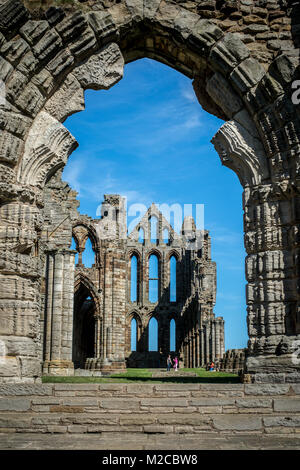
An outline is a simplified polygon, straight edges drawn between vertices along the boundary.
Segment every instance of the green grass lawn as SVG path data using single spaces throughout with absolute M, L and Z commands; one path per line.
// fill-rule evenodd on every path
M 184 371 L 195 372 L 198 377 L 179 377 L 173 376 L 161 378 L 157 377 L 152 377 L 153 370 L 145 369 L 139 369 L 129 368 L 125 373 L 115 374 L 109 376 L 103 377 L 61 376 L 57 376 L 53 377 L 45 376 L 42 379 L 43 383 L 153 383 L 151 384 L 160 383 L 239 383 L 240 381 L 239 377 L 235 374 L 220 372 L 209 372 L 202 368 L 189 369 L 185 368 L 179 370 Z M 157 369 L 158 372 L 163 369 Z

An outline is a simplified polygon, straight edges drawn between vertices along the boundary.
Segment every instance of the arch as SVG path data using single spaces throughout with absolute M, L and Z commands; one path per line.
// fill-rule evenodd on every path
M 89 237 L 88 237 L 85 243 L 84 249 L 82 253 L 82 264 L 87 268 L 91 268 L 95 263 L 95 259 L 96 255 L 93 249 L 92 244 L 92 243 Z
M 176 351 L 176 322 L 174 318 L 172 318 L 169 323 L 169 329 L 170 335 L 169 342 L 170 340 L 170 345 L 169 349 L 171 353 L 172 352 Z
M 74 281 L 74 293 L 76 293 L 79 289 L 81 285 L 83 285 L 89 293 L 95 305 L 95 316 L 102 317 L 102 314 L 100 306 L 99 294 L 96 287 L 89 279 L 87 276 L 86 276 L 81 272 L 77 273 L 76 273 Z
M 176 302 L 177 300 L 177 260 L 176 258 L 173 254 L 169 259 L 169 277 L 170 281 L 169 283 L 170 289 L 169 287 L 170 297 L 170 302 Z
M 96 335 L 97 333 L 97 325 L 96 321 L 97 315 L 97 306 L 94 300 L 94 292 L 89 289 L 90 284 L 83 276 L 78 276 L 75 284 L 74 301 L 73 325 L 72 358 L 75 368 L 84 368 L 87 359 L 95 358 L 97 354 L 97 345 L 98 339 Z
M 151 303 L 155 303 L 158 301 L 160 294 L 159 290 L 160 285 L 159 266 L 159 260 L 158 256 L 154 253 L 152 253 L 148 258 L 148 298 Z
M 22 58 L 11 59 L 9 47 L 4 53 L 6 68 L 5 78 L 8 103 L 13 103 L 17 112 L 5 111 L 6 125 L 0 141 L 2 153 L 0 170 L 6 185 L 1 188 L 5 202 L 17 201 L 21 209 L 25 205 L 33 216 L 30 228 L 34 233 L 37 229 L 44 185 L 65 163 L 77 143 L 61 123 L 71 114 L 84 108 L 84 90 L 88 88 L 107 89 L 121 78 L 124 61 L 128 62 L 146 56 L 161 61 L 194 79 L 195 92 L 203 108 L 227 121 L 213 140 L 223 164 L 234 170 L 244 187 L 245 243 L 248 256 L 246 264 L 248 283 L 249 356 L 272 356 L 280 344 L 283 351 L 294 351 L 288 337 L 299 333 L 299 297 L 295 287 L 290 290 L 285 286 L 297 284 L 298 276 L 296 250 L 298 228 L 287 216 L 297 205 L 299 184 L 295 177 L 299 163 L 299 129 L 298 108 L 291 103 L 291 84 L 299 65 L 298 56 L 292 60 L 284 52 L 274 59 L 274 54 L 267 55 L 266 69 L 252 57 L 254 53 L 234 34 L 222 31 L 222 19 L 208 20 L 180 5 L 162 2 L 130 2 L 115 4 L 105 10 L 81 12 L 70 15 L 58 14 L 54 26 L 52 21 L 29 20 L 24 5 L 16 3 L 16 17 L 5 9 L 0 12 L 0 17 L 7 40 L 17 37 L 27 49 L 34 46 L 36 67 L 27 74 L 26 60 L 21 64 L 27 78 L 16 83 L 20 72 L 12 70 Z M 277 251 L 294 261 L 261 269 L 261 256 Z M 265 359 L 249 358 L 249 371 L 255 371 Z M 20 262 L 11 256 L 9 263 L 21 280 Z M 36 265 L 26 261 L 28 277 L 36 276 Z M 279 279 L 282 296 L 274 298 L 269 294 L 276 291 L 275 279 Z M 42 47 L 50 37 L 59 49 Z M 78 41 L 78 30 L 84 41 Z M 273 213 L 266 211 L 272 205 Z M 287 16 L 287 7 L 283 4 Z M 285 237 L 287 231 L 291 237 Z
M 72 235 L 75 239 L 78 247 L 84 247 L 87 240 L 89 238 L 91 242 L 93 251 L 96 253 L 99 251 L 99 239 L 95 228 L 92 219 L 87 221 L 88 217 L 86 215 L 81 217 L 77 218 L 76 222 L 72 226 Z
M 131 351 L 137 351 L 137 345 L 138 331 L 138 327 L 136 319 L 133 317 L 131 320 L 130 324 L 131 336 Z
M 158 320 L 153 316 L 152 316 L 149 321 L 148 326 L 148 351 L 158 351 L 159 346 L 158 341 Z
M 139 285 L 139 261 L 137 256 L 134 252 L 130 258 L 130 301 L 132 302 L 136 302 L 138 301 Z

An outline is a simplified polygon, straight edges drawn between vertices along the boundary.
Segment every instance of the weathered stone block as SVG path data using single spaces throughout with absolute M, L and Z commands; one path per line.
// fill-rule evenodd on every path
M 54 26 L 61 21 L 65 17 L 65 13 L 63 9 L 61 8 L 57 8 L 53 6 L 52 6 L 45 12 L 45 16 L 47 20 L 51 26 Z
M 41 61 L 45 61 L 50 59 L 56 55 L 62 46 L 62 41 L 60 37 L 56 31 L 52 29 L 46 32 L 46 33 L 40 40 L 32 49 L 35 56 Z
M 37 43 L 46 32 L 49 28 L 49 24 L 48 22 L 43 20 L 41 21 L 30 20 L 24 24 L 20 30 L 20 34 L 26 41 L 28 43 L 33 46 L 33 45 Z
M 300 399 L 298 398 L 292 398 L 288 397 L 286 398 L 275 398 L 274 401 L 274 411 L 276 411 L 299 412 L 300 410 Z
M 174 399 L 162 398 L 156 398 L 158 399 L 152 398 L 141 398 L 141 406 L 145 406 L 166 407 L 185 407 L 188 405 L 187 400 L 182 399 L 178 399 L 172 398 Z
M 0 384 L 0 396 L 37 396 L 52 395 L 53 385 L 47 384 L 36 385 L 34 384 Z
M 109 12 L 96 12 L 88 13 L 87 18 L 88 16 L 88 21 L 93 30 L 94 30 L 97 37 L 101 42 L 106 41 L 110 38 L 117 37 L 117 29 L 112 17 Z
M 121 79 L 123 75 L 124 60 L 117 45 L 115 44 L 111 44 L 106 46 L 98 53 L 90 57 L 86 62 L 75 69 L 73 73 L 84 89 L 88 88 L 99 89 L 107 89 Z
M 289 391 L 290 386 L 285 384 L 245 384 L 245 395 L 271 395 L 269 396 L 283 395 L 287 394 Z
M 13 66 L 6 60 L 2 57 L 0 55 L 0 79 L 4 81 L 7 79 L 8 75 L 12 72 L 13 68 Z
M 35 116 L 41 108 L 45 99 L 41 92 L 39 90 L 33 83 L 29 83 L 24 90 L 18 97 L 16 100 L 16 105 L 21 109 L 32 116 Z
M 246 398 L 242 399 L 237 399 L 236 401 L 236 405 L 240 408 L 268 408 L 272 407 L 272 399 L 261 399 L 249 398 Z
M 211 48 L 215 43 L 218 40 L 223 36 L 222 30 L 215 25 L 215 24 L 208 20 L 200 20 L 195 26 L 192 33 L 188 38 L 188 42 L 192 47 L 200 52 L 200 55 L 208 55 Z
M 255 60 L 250 57 L 242 62 L 239 66 L 234 69 L 230 76 L 237 89 L 242 93 L 245 93 L 249 89 L 254 86 L 262 79 L 265 74 L 265 71 L 258 61 Z
M 24 357 L 20 357 L 20 361 L 21 373 L 22 377 L 39 377 L 41 376 L 42 366 L 41 360 L 37 358 Z
M 0 30 L 4 33 L 11 31 L 13 31 L 19 27 L 24 23 L 25 23 L 29 16 L 27 11 L 24 6 L 20 1 L 16 0 L 9 0 L 1 2 L 0 8 Z
M 48 63 L 46 67 L 54 78 L 56 78 L 61 74 L 65 72 L 74 62 L 74 58 L 71 54 L 67 49 L 63 49 L 51 60 Z
M 30 400 L 25 398 L 17 398 L 11 397 L 9 398 L 0 398 L 0 410 L 3 411 L 28 411 L 30 408 Z
M 138 399 L 124 398 L 117 398 L 109 399 L 101 398 L 99 401 L 101 409 L 102 408 L 103 408 L 115 410 L 121 410 L 138 409 L 139 407 L 139 401 Z
M 229 415 L 224 416 L 218 416 L 213 418 L 213 427 L 218 430 L 223 431 L 227 430 L 238 431 L 247 431 L 262 430 L 262 418 L 254 416 L 244 415 L 243 416 L 234 414 L 235 415 Z
M 21 148 L 23 144 L 22 140 L 6 131 L 2 131 L 0 137 L 0 161 L 6 162 L 13 165 L 17 162 L 19 157 Z
M 215 406 L 234 405 L 235 403 L 235 399 L 233 398 L 228 398 L 218 397 L 216 398 L 198 398 L 189 400 L 189 405 L 192 406 L 202 407 L 211 406 Z
M 242 109 L 243 105 L 241 100 L 228 83 L 228 82 L 223 76 L 223 75 L 217 72 L 207 81 L 206 89 L 208 93 L 217 105 L 221 107 L 221 108 L 228 117 L 231 117 Z
M 38 60 L 36 59 L 31 51 L 29 51 L 22 59 L 19 63 L 17 67 L 17 70 L 21 70 L 19 71 L 24 74 L 28 78 L 33 75 L 34 71 L 35 71 L 38 64 Z

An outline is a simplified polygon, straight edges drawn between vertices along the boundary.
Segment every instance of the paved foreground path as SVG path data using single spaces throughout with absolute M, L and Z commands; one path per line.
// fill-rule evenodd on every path
M 123 450 L 154 450 L 269 449 L 300 449 L 300 384 L 180 384 L 164 383 L 136 384 L 132 383 L 100 384 L 4 384 L 0 385 L 0 450 L 8 449 Z
M 19 433 L 8 433 L 4 434 L 0 434 L 0 450 L 58 450 L 168 450 L 172 449 L 181 450 L 300 450 L 300 437 L 275 435 L 269 436 L 267 435 L 263 436 L 248 434 L 220 436 L 215 433 L 206 433 L 204 436 L 186 435 L 169 436 L 165 435 L 146 435 L 139 433 L 133 433 L 124 435 L 124 433 L 110 433 L 108 436 L 80 434 L 82 435 L 70 435 Z

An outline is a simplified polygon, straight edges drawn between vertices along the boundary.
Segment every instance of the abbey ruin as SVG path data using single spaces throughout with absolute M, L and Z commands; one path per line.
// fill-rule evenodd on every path
M 171 351 L 170 326 L 174 321 L 174 343 L 171 355 L 178 356 L 181 365 L 188 367 L 198 367 L 221 358 L 224 352 L 224 320 L 213 315 L 216 292 L 216 268 L 210 256 L 210 238 L 207 231 L 197 230 L 192 216 L 184 218 L 180 236 L 176 233 L 154 203 L 127 237 L 127 219 L 125 199 L 118 195 L 105 195 L 100 218 L 94 219 L 79 214 L 73 221 L 67 218 L 53 230 L 52 226 L 47 228 L 45 235 L 50 233 L 55 249 L 47 253 L 45 278 L 44 301 L 41 337 L 45 339 L 43 365 L 44 373 L 67 375 L 74 373 L 74 367 L 105 372 L 115 372 L 130 367 L 166 367 L 166 360 Z M 73 192 L 66 186 L 59 187 L 49 182 L 45 209 L 51 216 L 48 220 L 56 220 L 53 202 L 59 196 L 59 218 L 63 205 L 67 213 L 72 203 Z M 95 261 L 91 267 L 85 267 L 81 259 L 88 238 L 92 243 Z M 149 349 L 150 325 L 153 318 L 157 324 L 155 348 Z M 78 254 L 78 261 L 74 270 L 75 253 L 69 250 L 72 234 L 75 241 Z M 67 188 L 71 198 L 63 200 Z
M 214 354 L 222 354 L 222 320 L 213 317 L 214 289 L 214 267 L 209 254 L 209 236 L 204 242 L 204 251 L 200 257 L 196 251 L 188 264 L 179 238 L 168 244 L 142 247 L 129 237 L 125 244 L 101 247 L 89 219 L 78 219 L 74 193 L 61 181 L 61 172 L 77 143 L 63 123 L 69 115 L 84 109 L 84 89 L 108 89 L 122 78 L 124 63 L 146 57 L 158 60 L 176 69 L 192 79 L 196 96 L 204 109 L 225 121 L 212 140 L 222 162 L 237 174 L 242 185 L 246 257 L 248 346 L 246 371 L 252 381 L 299 381 L 300 376 L 297 355 L 300 338 L 299 279 L 299 144 L 300 127 L 299 104 L 294 95 L 299 73 L 299 2 L 291 0 L 178 1 L 156 0 L 105 0 L 73 1 L 60 8 L 30 1 L 2 0 L 0 4 L 1 117 L 0 154 L 0 337 L 4 360 L 0 360 L 0 379 L 4 382 L 16 381 L 33 382 L 40 379 L 42 371 L 67 371 L 73 368 L 72 345 L 73 301 L 80 311 L 85 310 L 89 319 L 85 327 L 95 338 L 93 349 L 77 342 L 79 353 L 75 360 L 81 364 L 91 358 L 90 367 L 113 367 L 124 367 L 126 359 L 142 363 L 148 317 L 154 313 L 159 321 L 165 311 L 165 321 L 178 318 L 179 308 L 164 304 L 154 312 L 147 304 L 147 255 L 153 252 L 160 260 L 160 295 L 168 301 L 168 256 L 175 256 L 179 269 L 186 269 L 191 281 L 186 292 L 178 280 L 178 302 L 188 302 L 180 307 L 187 320 L 177 326 L 178 342 L 185 365 L 196 365 L 207 359 L 208 349 L 202 338 L 210 327 L 215 339 L 211 347 Z M 80 253 L 86 236 L 90 236 L 97 256 L 95 266 L 89 274 L 79 265 L 72 276 L 75 252 L 69 248 L 73 232 Z M 132 254 L 138 259 L 140 281 L 136 306 L 128 301 L 128 261 Z M 134 318 L 137 323 L 137 352 L 129 357 L 129 323 Z M 211 283 L 208 297 L 201 286 L 201 275 Z M 161 342 L 161 361 L 170 347 Z M 84 299 L 91 301 L 93 307 L 84 303 Z M 84 327 L 78 323 L 74 331 Z

